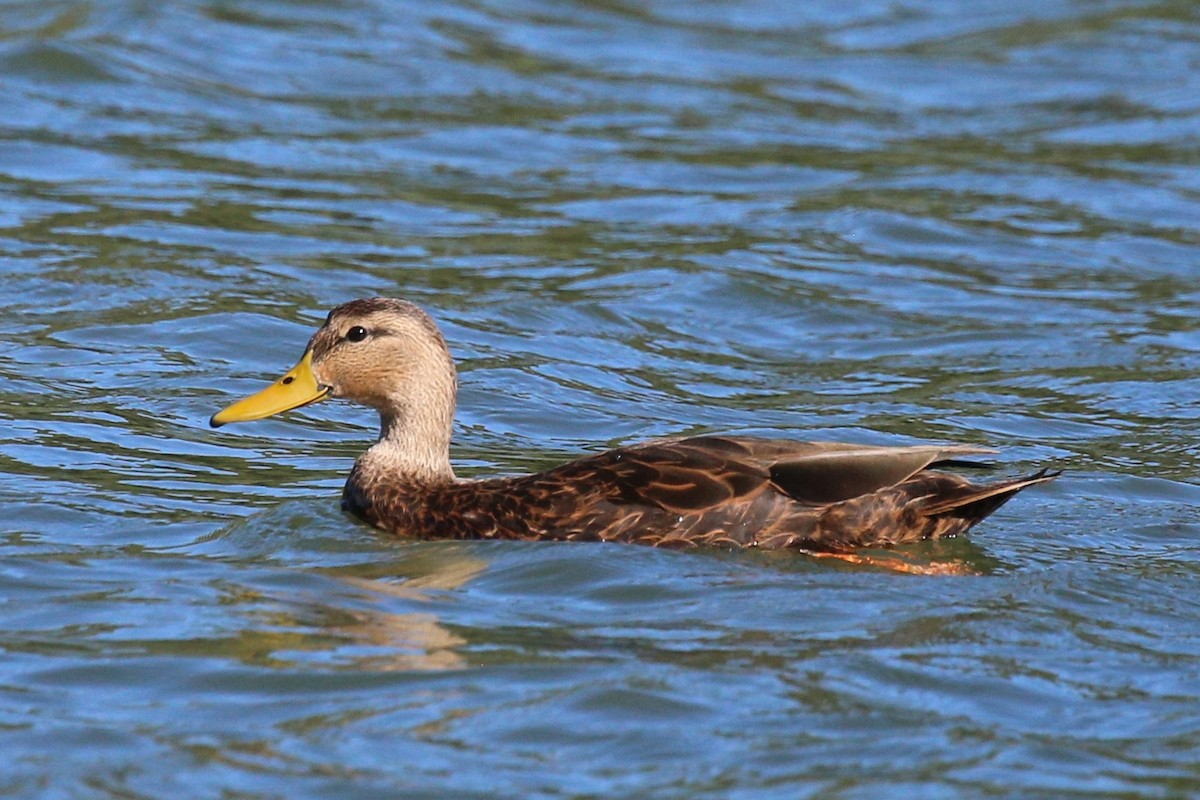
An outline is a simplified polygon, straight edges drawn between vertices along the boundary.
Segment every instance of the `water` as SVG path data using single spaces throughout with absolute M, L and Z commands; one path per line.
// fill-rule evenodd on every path
M 1200 793 L 1200 699 L 1198 307 L 1200 15 L 1191 3 L 631 3 L 137 2 L 0 4 L 0 284 L 6 309 L 0 339 L 0 504 L 0 797 L 445 797 L 580 798 L 1181 797 Z M 330 402 L 266 422 L 210 431 L 209 414 L 290 367 L 330 306 L 370 294 L 402 295 L 432 310 L 462 366 L 456 467 L 468 476 L 538 469 L 585 451 L 655 436 L 722 431 L 880 443 L 951 440 L 1000 446 L 1002 475 L 1065 467 L 1059 482 L 1025 492 L 964 540 L 907 549 L 905 559 L 968 564 L 975 577 L 921 578 L 788 555 L 667 552 L 620 546 L 397 542 L 343 517 L 336 505 L 345 470 L 375 432 L 368 412 Z

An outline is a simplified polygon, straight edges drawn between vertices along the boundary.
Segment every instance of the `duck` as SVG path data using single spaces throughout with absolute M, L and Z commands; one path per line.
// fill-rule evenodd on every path
M 977 484 L 952 469 L 985 466 L 974 459 L 997 451 L 972 444 L 882 446 L 730 435 L 708 435 L 653 440 L 587 455 L 533 474 L 467 479 L 456 477 L 449 454 L 458 392 L 455 362 L 433 317 L 412 302 L 377 296 L 348 302 L 334 308 L 311 338 L 298 363 L 266 389 L 225 407 L 209 419 L 213 427 L 265 418 L 330 398 L 342 398 L 375 409 L 380 419 L 379 439 L 354 462 L 342 494 L 342 509 L 373 526 L 396 535 L 423 539 L 615 541 L 679 549 L 693 547 L 791 549 L 814 554 L 852 554 L 866 548 L 890 548 L 914 542 L 962 535 L 1026 487 L 1053 480 L 1060 473 L 1044 470 L 1022 477 Z

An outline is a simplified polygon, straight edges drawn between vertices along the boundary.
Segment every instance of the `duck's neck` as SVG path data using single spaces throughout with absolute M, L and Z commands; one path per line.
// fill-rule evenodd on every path
M 450 445 L 455 407 L 453 377 L 451 383 L 441 394 L 440 402 L 413 402 L 380 410 L 381 423 L 380 438 L 359 460 L 360 465 L 376 473 L 422 483 L 438 483 L 453 482 L 455 477 L 450 460 Z

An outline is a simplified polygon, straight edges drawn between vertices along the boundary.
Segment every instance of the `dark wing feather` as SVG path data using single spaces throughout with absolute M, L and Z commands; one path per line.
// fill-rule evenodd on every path
M 784 456 L 770 466 L 771 479 L 788 495 L 802 502 L 821 504 L 840 502 L 871 493 L 901 483 L 927 468 L 966 455 L 989 453 L 995 451 L 967 446 L 914 446 L 910 447 L 866 447 L 832 450 L 822 453 L 806 453 L 792 457 Z

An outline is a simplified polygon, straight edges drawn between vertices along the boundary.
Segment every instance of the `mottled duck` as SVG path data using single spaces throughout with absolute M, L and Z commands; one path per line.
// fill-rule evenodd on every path
M 343 491 L 343 507 L 376 527 L 405 536 L 432 539 L 502 539 L 615 541 L 668 547 L 791 548 L 816 553 L 844 553 L 962 534 L 1024 488 L 1056 477 L 1044 470 L 1026 477 L 979 484 L 945 469 L 992 450 L 971 445 L 874 446 L 716 435 L 651 441 L 583 457 L 535 474 L 472 480 L 457 479 L 451 467 L 450 446 L 457 387 L 454 362 L 432 318 L 414 304 L 395 298 L 358 299 L 335 308 L 312 338 L 298 364 L 265 390 L 233 404 L 211 417 L 211 426 L 260 419 L 330 397 L 345 398 L 376 409 L 380 416 L 380 438 L 354 464 Z

